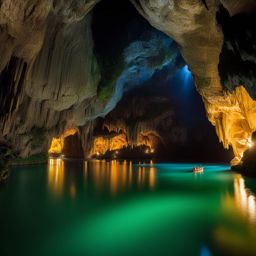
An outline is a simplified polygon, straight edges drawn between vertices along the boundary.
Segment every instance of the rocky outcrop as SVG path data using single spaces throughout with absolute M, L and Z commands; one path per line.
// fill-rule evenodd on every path
M 161 34 L 154 31 L 148 36 L 147 40 L 140 40 L 131 42 L 123 51 L 124 66 L 123 70 L 120 75 L 117 79 L 115 83 L 115 87 L 113 91 L 113 95 L 107 103 L 101 116 L 104 116 L 114 109 L 117 104 L 122 98 L 124 93 L 136 87 L 141 85 L 147 81 L 150 80 L 153 75 L 157 69 L 161 69 L 163 66 L 173 62 L 175 66 L 175 61 L 179 55 L 176 44 L 172 40 Z
M 220 140 L 226 148 L 232 146 L 235 154 L 235 158 L 233 164 L 239 161 L 244 151 L 247 147 L 247 141 L 255 127 L 256 123 L 254 116 L 255 103 L 244 89 L 240 87 L 233 92 L 229 93 L 222 85 L 218 69 L 219 59 L 224 41 L 224 37 L 222 29 L 215 18 L 221 4 L 227 9 L 231 16 L 241 12 L 245 13 L 250 12 L 256 7 L 256 2 L 251 0 L 241 1 L 234 1 L 224 0 L 220 1 L 212 0 L 207 1 L 189 0 L 154 1 L 142 0 L 131 0 L 142 15 L 155 27 L 172 37 L 181 47 L 181 53 L 193 74 L 196 82 L 198 91 L 202 96 L 208 115 L 209 120 L 215 127 Z
M 45 1 L 12 1 L 6 0 L 1 2 L 0 13 L 0 22 L 1 26 L 0 35 L 1 44 L 0 48 L 1 56 L 0 69 L 1 73 L 0 106 L 1 111 L 0 124 L 3 138 L 15 147 L 22 157 L 47 150 L 52 136 L 61 134 L 67 128 L 88 125 L 84 119 L 80 120 L 76 117 L 83 115 L 97 93 L 97 86 L 100 76 L 96 61 L 93 52 L 93 42 L 91 32 L 91 16 L 89 12 L 98 0 L 88 1 L 55 1 L 51 0 Z

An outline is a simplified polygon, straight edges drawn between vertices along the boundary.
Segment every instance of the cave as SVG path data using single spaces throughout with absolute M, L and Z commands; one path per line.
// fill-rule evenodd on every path
M 0 197 L 2 242 L 1 255 L 147 255 L 255 255 L 256 203 L 255 181 L 256 157 L 256 2 L 252 0 L 154 0 L 58 0 L 16 1 L 3 0 L 0 4 Z

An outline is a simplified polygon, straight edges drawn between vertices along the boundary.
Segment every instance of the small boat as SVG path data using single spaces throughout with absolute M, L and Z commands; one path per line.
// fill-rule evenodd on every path
M 203 173 L 204 172 L 204 168 L 202 167 L 195 167 L 192 169 L 193 173 Z

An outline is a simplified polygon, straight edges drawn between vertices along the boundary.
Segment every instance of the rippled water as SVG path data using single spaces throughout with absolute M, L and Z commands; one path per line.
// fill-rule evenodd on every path
M 1 221 L 0 232 L 0 255 L 133 255 L 256 255 L 256 207 L 255 200 L 256 182 L 229 171 L 229 166 L 223 165 L 205 165 L 205 173 L 194 175 L 191 171 L 195 164 L 133 164 L 125 161 L 121 162 L 115 161 L 108 162 L 98 161 L 79 163 L 50 159 L 48 165 L 15 168 L 12 172 L 8 184 L 0 189 L 0 217 Z

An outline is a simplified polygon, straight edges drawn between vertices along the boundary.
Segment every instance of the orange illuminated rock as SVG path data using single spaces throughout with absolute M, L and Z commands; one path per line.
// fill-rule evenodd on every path
M 126 139 L 125 134 L 118 134 L 120 135 L 112 136 L 107 136 L 95 137 L 93 141 L 93 145 L 90 154 L 91 156 L 96 154 L 100 154 L 102 155 L 106 153 L 108 151 L 118 150 L 128 146 L 127 140 Z
M 48 154 L 61 154 L 64 146 L 64 141 L 66 137 L 76 134 L 79 131 L 76 129 L 72 128 L 67 130 L 58 138 L 54 138 L 52 139 L 50 149 L 48 150 Z
M 133 141 L 129 141 L 125 133 L 118 134 L 111 136 L 99 136 L 94 138 L 93 141 L 92 148 L 89 155 L 91 156 L 96 155 L 103 155 L 108 151 L 113 151 L 117 150 L 117 151 L 121 149 L 129 146 L 134 147 L 142 146 L 146 146 L 149 148 L 148 152 L 152 153 L 154 152 L 154 148 L 158 145 L 160 139 L 156 132 L 152 131 L 145 131 L 137 134 L 137 139 Z

